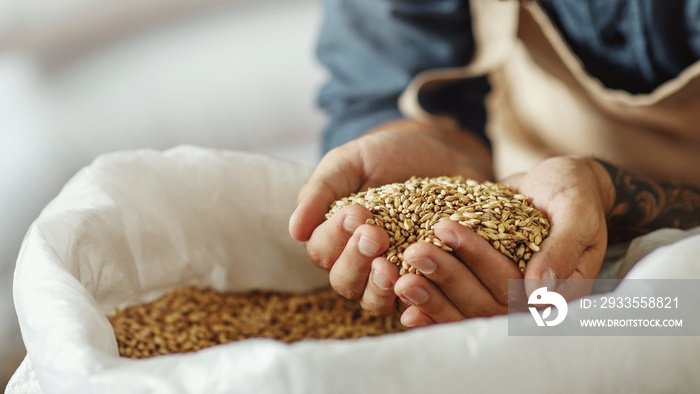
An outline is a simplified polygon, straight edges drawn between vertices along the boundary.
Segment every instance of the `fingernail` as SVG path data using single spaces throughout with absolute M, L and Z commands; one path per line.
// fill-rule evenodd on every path
M 408 301 L 413 305 L 419 305 L 423 304 L 429 300 L 429 295 L 427 291 L 422 288 L 418 287 L 415 287 L 402 291 L 400 295 Z
M 409 328 L 413 327 L 417 324 L 415 322 L 411 322 L 406 316 L 405 318 L 405 314 L 402 314 L 400 318 L 400 321 L 402 325 Z
M 459 248 L 460 244 L 459 238 L 457 237 L 456 233 L 449 229 L 441 227 L 437 227 L 433 230 L 436 237 L 445 243 L 445 244 L 453 249 Z
M 372 274 L 373 281 L 377 287 L 383 290 L 388 290 L 392 288 L 393 283 L 390 281 L 385 277 L 378 272 L 377 271 L 373 271 L 373 276 Z
M 358 249 L 361 254 L 368 257 L 374 257 L 378 255 L 380 250 L 380 245 L 368 237 L 362 234 L 358 242 Z
M 556 275 L 554 271 L 550 268 L 546 268 L 541 272 L 540 279 L 540 287 L 544 287 L 546 286 L 549 291 L 553 291 L 556 287 Z
M 353 233 L 358 227 L 365 223 L 362 219 L 356 216 L 352 215 L 347 215 L 349 216 L 346 216 L 343 222 L 342 226 L 345 231 L 349 233 Z
M 408 317 L 407 318 L 405 314 L 401 314 L 400 320 L 401 324 L 408 328 L 416 328 L 426 326 L 428 325 L 428 323 L 423 321 L 416 322 L 414 321 L 410 321 Z
M 419 271 L 424 274 L 431 274 L 436 270 L 437 266 L 435 262 L 431 259 L 427 257 L 421 257 L 423 258 L 418 258 L 407 260 L 406 263 L 415 268 Z

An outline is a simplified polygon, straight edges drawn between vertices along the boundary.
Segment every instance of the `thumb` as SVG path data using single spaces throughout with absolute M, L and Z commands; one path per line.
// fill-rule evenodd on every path
M 524 273 L 526 294 L 530 295 L 536 288 L 545 287 L 550 291 L 556 291 L 569 301 L 580 297 L 589 294 L 593 285 L 593 280 L 583 280 L 595 278 L 604 257 L 607 234 L 603 230 L 602 235 L 595 225 L 589 223 L 579 215 L 567 215 L 563 217 L 553 217 L 550 235 L 540 244 L 540 251 L 533 254 L 527 265 Z M 592 225 L 595 230 L 590 229 Z

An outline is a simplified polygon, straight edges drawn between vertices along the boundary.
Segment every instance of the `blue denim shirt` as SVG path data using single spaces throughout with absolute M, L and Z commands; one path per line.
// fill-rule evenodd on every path
M 327 151 L 357 137 L 372 127 L 389 120 L 401 117 L 397 104 L 398 97 L 417 73 L 431 69 L 467 65 L 474 53 L 469 0 L 324 0 L 324 19 L 317 47 L 318 58 L 330 73 L 330 79 L 319 91 L 318 104 L 328 115 L 329 121 L 324 132 L 323 149 Z M 675 76 L 700 58 L 700 0 L 553 0 L 540 3 L 572 50 L 580 59 L 588 73 L 608 87 L 638 94 L 647 93 Z M 486 115 L 483 101 L 490 88 L 487 79 L 483 77 L 458 82 L 423 94 L 417 99 L 428 112 L 452 116 L 463 126 L 485 139 L 484 130 Z

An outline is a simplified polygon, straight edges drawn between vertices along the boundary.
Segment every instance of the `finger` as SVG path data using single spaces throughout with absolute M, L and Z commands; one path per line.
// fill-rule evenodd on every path
M 421 242 L 409 246 L 404 253 L 404 258 L 407 263 L 417 269 L 426 278 L 436 285 L 445 296 L 467 317 L 484 316 L 503 313 L 507 312 L 507 296 L 505 302 L 497 300 L 491 292 L 462 261 L 433 244 Z M 429 310 L 425 312 L 435 318 Z
M 435 324 L 436 322 L 427 315 L 414 306 L 410 306 L 405 309 L 405 311 L 401 313 L 400 321 L 405 327 L 414 328 Z
M 359 299 L 362 295 L 366 286 L 371 267 L 372 261 L 386 251 L 389 246 L 389 236 L 380 226 L 364 224 L 357 228 L 344 249 L 332 267 L 329 276 L 331 286 L 340 294 L 349 299 Z
M 371 270 L 368 283 L 362 296 L 360 303 L 363 309 L 375 316 L 389 316 L 397 310 L 396 296 L 393 290 L 394 285 L 399 276 L 399 270 L 397 266 L 383 257 L 379 257 L 372 260 Z
M 357 228 L 365 224 L 366 220 L 372 217 L 372 214 L 365 208 L 359 205 L 351 205 L 342 209 L 336 213 L 329 219 L 320 224 L 314 231 L 306 246 L 307 253 L 314 262 L 323 268 L 330 269 L 341 254 L 347 243 Z
M 522 279 L 522 275 L 514 261 L 507 257 L 474 231 L 453 221 L 444 221 L 439 223 L 434 227 L 435 235 L 453 250 L 454 255 L 478 278 L 500 304 L 506 305 L 508 301 L 508 279 Z
M 395 293 L 407 304 L 417 309 L 434 321 L 440 323 L 461 320 L 467 317 L 433 284 L 425 277 L 410 273 L 402 276 L 398 279 L 395 285 Z M 402 325 L 404 321 L 402 317 Z
M 359 190 L 363 182 L 361 178 L 362 170 L 355 167 L 357 160 L 353 157 L 352 150 L 339 147 L 325 155 L 310 178 L 301 189 L 298 195 L 298 204 L 289 221 L 289 232 L 294 239 L 303 242 L 309 240 L 313 232 L 323 221 L 332 203 L 337 200 Z

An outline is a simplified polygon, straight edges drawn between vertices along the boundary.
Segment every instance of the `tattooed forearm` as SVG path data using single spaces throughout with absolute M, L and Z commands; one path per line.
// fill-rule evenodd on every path
M 661 181 L 633 174 L 617 168 L 598 159 L 611 177 L 616 193 L 615 201 L 612 208 L 607 215 L 609 238 L 610 242 L 623 242 L 657 229 L 668 227 L 686 229 L 700 225 L 700 185 L 668 181 Z

